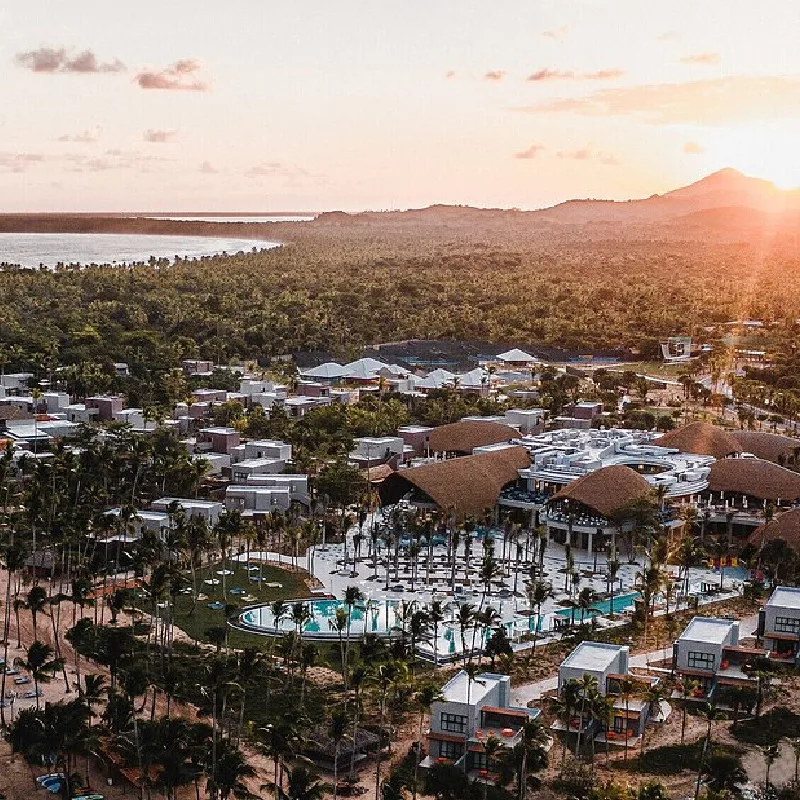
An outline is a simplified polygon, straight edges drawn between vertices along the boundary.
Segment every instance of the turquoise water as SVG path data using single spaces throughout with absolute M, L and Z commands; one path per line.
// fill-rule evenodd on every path
M 350 610 L 342 600 L 287 601 L 287 614 L 276 622 L 271 605 L 258 606 L 247 610 L 240 615 L 240 621 L 244 627 L 257 630 L 262 633 L 274 635 L 298 630 L 291 618 L 291 608 L 297 602 L 303 602 L 309 613 L 309 619 L 303 625 L 300 632 L 315 638 L 338 638 L 339 634 L 334 627 L 337 612 L 340 608 L 350 613 L 350 636 L 356 637 L 365 633 L 374 633 L 380 636 L 390 636 L 400 624 L 400 600 L 375 600 L 354 605 Z
M 635 600 L 641 596 L 639 592 L 632 593 L 615 596 L 613 600 L 613 610 L 610 599 L 594 603 L 588 611 L 584 612 L 584 616 L 588 617 L 602 615 L 607 615 L 611 613 L 620 613 L 634 604 Z M 555 612 L 556 616 L 571 617 L 573 613 L 573 609 L 566 608 Z M 574 614 L 576 621 L 579 621 L 581 617 L 581 611 L 576 608 Z

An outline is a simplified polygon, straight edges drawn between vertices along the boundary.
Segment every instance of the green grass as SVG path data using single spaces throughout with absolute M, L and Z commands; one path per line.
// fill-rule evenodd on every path
M 241 598 L 228 592 L 227 599 L 223 597 L 222 584 L 214 586 L 203 583 L 207 579 L 223 579 L 215 573 L 223 567 L 218 563 L 198 571 L 198 591 L 208 599 L 198 600 L 193 614 L 191 595 L 180 595 L 176 602 L 175 624 L 193 638 L 203 641 L 209 641 L 206 631 L 211 628 L 227 625 L 225 610 L 213 610 L 208 607 L 213 601 L 221 601 L 238 608 L 257 603 L 271 602 L 275 600 L 308 597 L 310 593 L 301 575 L 272 565 L 262 565 L 262 585 L 250 582 L 245 563 L 229 562 L 225 568 L 233 570 L 234 574 L 226 576 L 226 590 L 236 587 L 246 588 L 248 595 L 257 599 L 243 603 Z M 229 645 L 236 647 L 264 647 L 265 637 L 232 629 L 229 635 Z M 266 583 L 281 583 L 281 587 L 267 587 Z

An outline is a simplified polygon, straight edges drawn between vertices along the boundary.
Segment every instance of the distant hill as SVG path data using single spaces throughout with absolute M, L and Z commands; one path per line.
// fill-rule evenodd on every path
M 565 223 L 616 222 L 668 222 L 694 213 L 719 209 L 738 209 L 737 216 L 742 217 L 741 209 L 754 212 L 754 219 L 758 219 L 759 214 L 782 214 L 800 211 L 800 190 L 785 191 L 762 179 L 745 176 L 739 171 L 728 168 L 714 173 L 696 182 L 661 195 L 654 195 L 645 199 L 620 202 L 597 200 L 572 200 L 538 212 L 549 219 Z

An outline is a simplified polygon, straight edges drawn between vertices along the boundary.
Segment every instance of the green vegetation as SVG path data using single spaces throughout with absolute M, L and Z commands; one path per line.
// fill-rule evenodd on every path
M 308 587 L 300 575 L 273 565 L 265 564 L 254 576 L 261 576 L 261 588 L 258 582 L 250 582 L 246 564 L 235 562 L 227 562 L 224 568 L 231 570 L 234 574 L 226 576 L 228 595 L 227 599 L 223 596 L 222 585 L 207 585 L 206 580 L 222 580 L 216 572 L 224 567 L 220 562 L 197 571 L 199 591 L 207 597 L 194 603 L 191 595 L 183 594 L 176 599 L 174 611 L 174 624 L 194 639 L 207 642 L 215 640 L 208 632 L 226 626 L 226 621 L 240 606 L 283 599 L 301 598 L 309 595 Z M 232 646 L 259 646 L 264 637 L 232 630 L 229 635 L 229 641 Z M 241 598 L 230 594 L 230 588 L 244 588 L 253 599 L 244 603 Z M 223 608 L 216 610 L 208 607 L 214 603 L 223 603 Z M 282 586 L 270 587 L 269 583 L 276 583 Z

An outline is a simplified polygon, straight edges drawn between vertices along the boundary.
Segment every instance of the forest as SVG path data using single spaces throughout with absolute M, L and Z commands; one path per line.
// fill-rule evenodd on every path
M 470 224 L 400 224 L 390 215 L 332 222 L 279 223 L 265 233 L 263 224 L 251 235 L 279 237 L 285 246 L 270 250 L 168 264 L 164 261 L 128 267 L 98 266 L 32 270 L 1 269 L 0 359 L 6 369 L 31 369 L 41 374 L 51 365 L 129 363 L 135 375 L 174 367 L 182 358 L 205 357 L 221 363 L 250 358 L 265 364 L 273 357 L 313 350 L 341 358 L 357 356 L 364 345 L 410 338 L 478 339 L 490 342 L 556 346 L 584 352 L 608 349 L 654 357 L 660 337 L 682 333 L 701 336 L 705 326 L 730 320 L 751 318 L 775 322 L 778 336 L 793 337 L 800 312 L 800 253 L 790 241 L 735 242 L 694 236 L 645 238 L 642 234 L 607 228 L 561 230 L 558 226 L 485 223 L 480 216 Z

